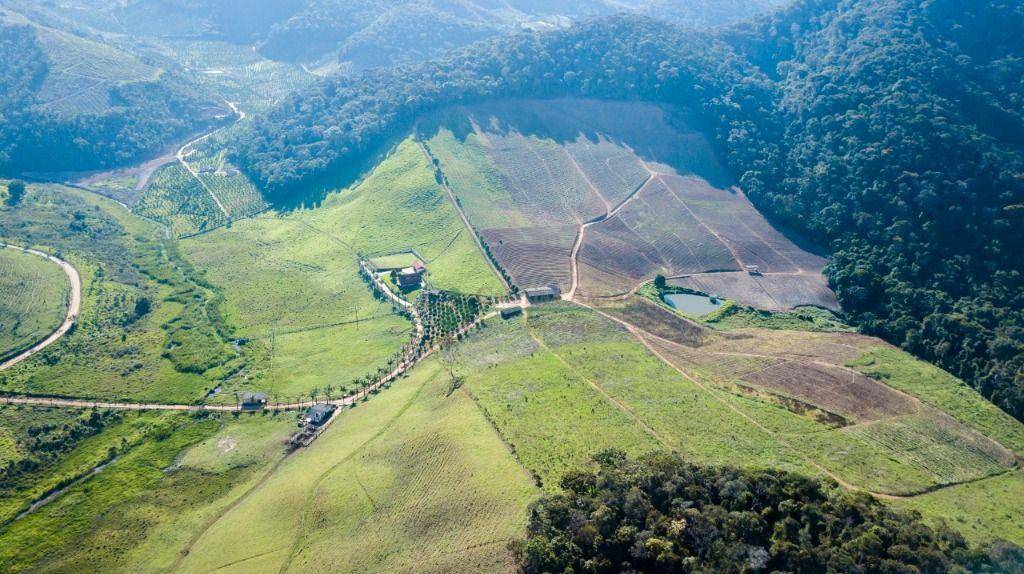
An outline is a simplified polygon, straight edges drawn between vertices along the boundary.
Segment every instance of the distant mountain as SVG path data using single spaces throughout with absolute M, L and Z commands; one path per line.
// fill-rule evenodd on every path
M 338 169 L 365 161 L 424 112 L 447 104 L 513 96 L 580 96 L 667 102 L 691 108 L 758 207 L 833 246 L 834 257 L 828 273 L 843 305 L 859 325 L 963 377 L 1008 412 L 1024 419 L 1024 251 L 1019 248 L 1024 227 L 1024 53 L 1024 4 L 992 0 L 805 0 L 771 16 L 714 33 L 685 30 L 644 18 L 618 17 L 548 34 L 524 34 L 483 44 L 430 63 L 330 80 L 287 101 L 252 126 L 234 145 L 238 162 L 270 192 L 285 195 L 317 185 L 330 185 Z
M 784 0 L 351 0 L 126 0 L 72 0 L 65 2 L 37 2 L 33 0 L 3 0 L 21 10 L 62 22 L 63 27 L 85 25 L 108 32 L 138 36 L 216 39 L 257 46 L 264 55 L 272 59 L 302 62 L 327 70 L 355 70 L 436 58 L 449 49 L 465 46 L 479 40 L 525 29 L 551 29 L 563 27 L 577 20 L 626 12 L 644 14 L 692 27 L 707 27 L 740 20 L 780 5 Z

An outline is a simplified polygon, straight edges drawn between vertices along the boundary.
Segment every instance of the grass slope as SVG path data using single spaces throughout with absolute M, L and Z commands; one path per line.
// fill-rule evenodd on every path
M 45 572 L 80 571 L 87 563 L 89 571 L 168 571 L 193 532 L 256 482 L 265 468 L 283 455 L 281 441 L 294 426 L 291 417 L 247 417 L 222 419 L 175 414 L 130 414 L 123 423 L 103 432 L 120 449 L 118 458 L 84 483 L 78 484 L 38 511 L 1 528 L 0 568 L 7 572 Z M 72 453 L 72 458 L 92 449 L 84 445 Z M 131 439 L 127 445 L 118 442 L 121 435 Z
M 67 278 L 59 266 L 39 256 L 12 249 L 0 249 L 0 358 L 24 348 L 43 338 L 59 325 L 65 316 L 67 298 L 70 288 Z
M 586 309 L 556 304 L 530 308 L 527 319 L 490 323 L 464 342 L 466 386 L 524 463 L 550 487 L 565 470 L 582 463 L 595 451 L 612 446 L 634 453 L 655 449 L 673 449 L 703 463 L 782 468 L 810 475 L 822 474 L 816 463 L 851 484 L 879 492 L 913 495 L 908 500 L 935 500 L 921 505 L 931 517 L 965 518 L 956 507 L 943 507 L 940 492 L 967 487 L 957 483 L 1014 484 L 1021 472 L 1007 465 L 1007 452 L 975 431 L 989 432 L 998 441 L 1011 446 L 1020 425 L 986 409 L 980 396 L 917 406 L 907 415 L 843 427 L 811 406 L 762 389 L 737 384 L 737 374 L 760 370 L 772 363 L 727 345 L 746 345 L 758 350 L 806 356 L 841 348 L 852 357 L 872 339 L 848 334 L 745 330 L 740 338 L 720 342 L 717 335 L 692 352 L 702 361 L 680 360 L 675 363 L 703 386 L 692 383 L 661 362 L 615 324 Z M 878 358 L 874 368 L 900 371 L 905 379 L 893 386 L 919 384 L 918 396 L 945 395 L 959 387 L 947 380 L 908 375 L 917 361 L 894 350 L 895 356 Z M 993 524 L 1018 518 L 1016 510 L 986 508 L 977 492 L 978 524 Z M 794 335 L 776 349 L 754 336 Z M 952 417 L 936 409 L 938 405 L 950 410 Z M 658 352 L 667 353 L 668 346 L 661 344 Z
M 358 187 L 331 195 L 319 206 L 288 212 L 269 212 L 181 243 L 188 257 L 224 295 L 226 319 L 261 357 L 247 374 L 249 381 L 232 381 L 231 386 L 255 386 L 283 397 L 303 396 L 314 387 L 339 386 L 373 371 L 409 337 L 410 322 L 393 314 L 391 306 L 374 299 L 358 273 L 357 254 L 392 253 L 413 248 L 426 260 L 431 283 L 440 288 L 483 294 L 500 293 L 501 286 L 432 176 L 427 160 L 413 142 L 405 142 Z
M 1024 476 L 1021 472 L 1013 472 L 971 483 L 951 487 L 898 502 L 897 506 L 918 511 L 925 517 L 935 521 L 944 521 L 974 543 L 987 544 L 1000 539 L 1010 541 L 1018 545 L 1024 545 Z
M 75 330 L 28 361 L 0 373 L 0 390 L 54 395 L 192 403 L 238 367 L 240 353 L 223 342 L 216 304 L 209 290 L 195 281 L 190 269 L 158 227 L 127 212 L 115 202 L 78 190 L 61 186 L 30 186 L 26 199 L 18 207 L 0 210 L 0 241 L 38 247 L 57 253 L 77 267 L 83 282 L 82 310 Z
M 464 393 L 447 394 L 448 385 L 437 363 L 428 362 L 373 400 L 341 415 L 332 428 L 308 449 L 296 453 L 269 480 L 214 524 L 190 551 L 181 571 L 269 572 L 283 570 L 385 572 L 471 572 L 511 570 L 506 542 L 519 534 L 525 519 L 525 508 L 536 492 L 528 476 L 516 463 L 483 416 Z

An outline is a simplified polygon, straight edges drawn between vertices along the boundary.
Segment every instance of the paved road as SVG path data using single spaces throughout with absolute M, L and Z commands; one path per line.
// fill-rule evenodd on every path
M 80 311 L 81 299 L 81 282 L 79 274 L 75 268 L 69 263 L 52 255 L 37 250 L 25 248 L 0 242 L 0 246 L 43 257 L 59 265 L 68 277 L 71 287 L 71 291 L 66 315 L 62 324 L 45 339 L 30 348 L 0 364 L 0 371 L 5 370 L 25 360 L 44 349 L 58 340 L 72 328 Z

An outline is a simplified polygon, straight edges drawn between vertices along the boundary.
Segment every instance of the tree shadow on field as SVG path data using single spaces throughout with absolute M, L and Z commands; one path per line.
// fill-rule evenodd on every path
M 396 130 L 381 144 L 375 147 L 372 153 L 362 154 L 360 158 L 340 163 L 327 170 L 317 178 L 303 183 L 301 190 L 287 189 L 279 193 L 270 195 L 264 194 L 264 198 L 275 211 L 286 212 L 304 209 L 312 209 L 320 207 L 328 195 L 353 189 L 373 172 L 375 168 L 386 159 L 411 132 L 412 126 L 407 124 Z
M 291 189 L 265 198 L 276 210 L 283 211 L 319 207 L 330 193 L 353 188 L 395 149 L 399 143 L 412 134 L 427 141 L 443 131 L 451 132 L 457 141 L 464 143 L 473 133 L 499 137 L 518 136 L 551 142 L 560 146 L 610 143 L 630 150 L 657 171 L 701 177 L 717 189 L 728 190 L 736 183 L 719 161 L 709 140 L 697 127 L 699 122 L 692 110 L 640 101 L 559 98 L 555 99 L 506 99 L 449 107 L 427 113 L 394 129 L 385 142 L 376 147 L 375 151 L 333 167 L 314 180 L 304 183 L 301 190 Z
M 569 98 L 552 99 L 503 99 L 472 105 L 450 107 L 431 114 L 420 121 L 419 130 L 422 137 L 429 140 L 443 129 L 450 131 L 463 144 L 473 132 L 498 137 L 519 136 L 552 142 L 560 146 L 586 144 L 595 145 L 606 142 L 629 149 L 645 162 L 659 166 L 659 171 L 667 168 L 679 174 L 701 177 L 718 189 L 728 189 L 736 182 L 721 165 L 707 137 L 696 126 L 700 124 L 691 110 L 680 107 L 671 107 L 641 101 L 604 100 Z

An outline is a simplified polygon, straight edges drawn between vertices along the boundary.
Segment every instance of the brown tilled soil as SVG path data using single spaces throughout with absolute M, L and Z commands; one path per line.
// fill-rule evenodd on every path
M 895 391 L 884 384 L 852 371 L 835 367 L 792 361 L 788 361 L 745 375 L 741 379 L 752 384 L 817 406 L 825 410 L 859 422 L 882 419 L 915 412 L 917 406 L 912 399 Z

